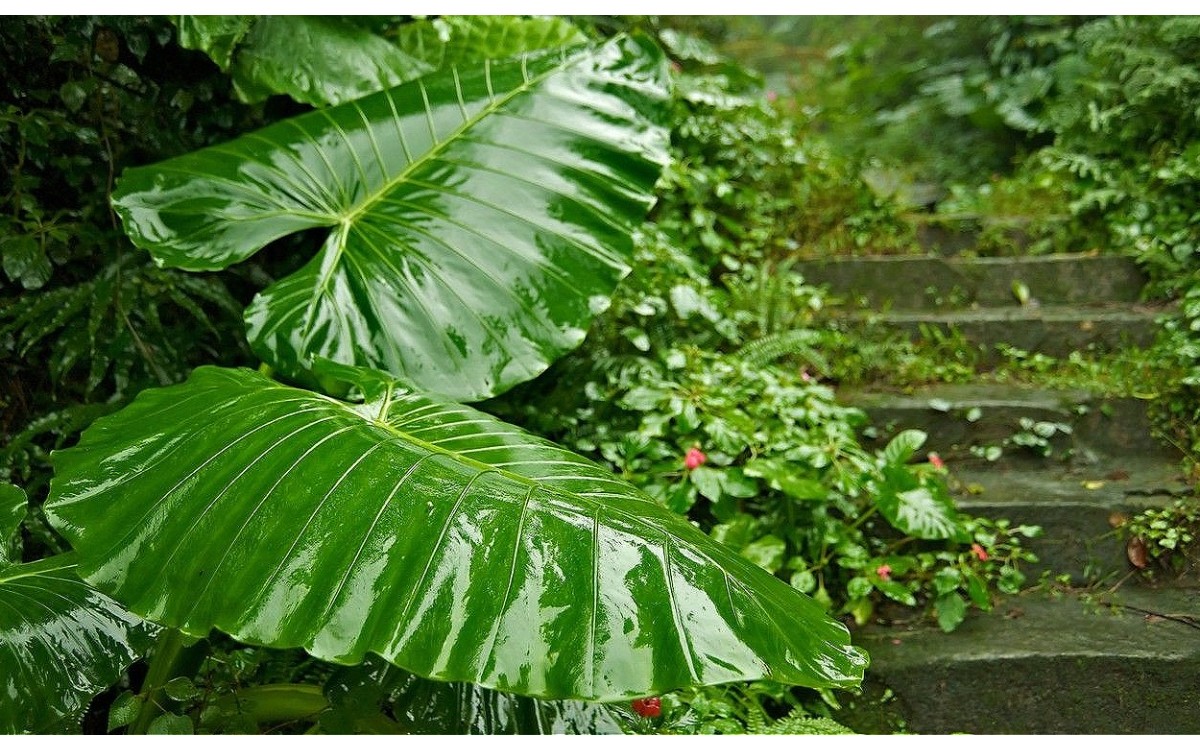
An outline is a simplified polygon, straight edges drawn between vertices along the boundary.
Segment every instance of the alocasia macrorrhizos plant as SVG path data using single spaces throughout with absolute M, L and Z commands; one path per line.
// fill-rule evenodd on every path
M 86 706 L 92 695 L 110 685 L 148 647 L 155 629 L 78 578 L 73 553 L 21 565 L 6 552 L 27 508 L 24 492 L 10 484 L 0 484 L 0 733 L 59 731 Z
M 491 396 L 536 375 L 579 340 L 628 268 L 634 231 L 650 206 L 665 153 L 665 60 L 649 41 L 621 37 L 608 43 L 447 69 L 378 93 L 282 122 L 223 145 L 124 173 L 113 199 L 128 235 L 160 263 L 195 270 L 222 268 L 245 259 L 271 241 L 302 229 L 329 228 L 322 250 L 307 266 L 262 292 L 245 312 L 251 344 L 264 360 L 297 382 L 320 383 L 343 399 L 289 386 L 248 370 L 201 368 L 183 385 L 143 392 L 128 408 L 93 424 L 76 447 L 56 453 L 47 517 L 75 548 L 83 578 L 141 617 L 201 637 L 215 627 L 249 643 L 302 647 L 323 659 L 352 665 L 373 652 L 416 674 L 547 698 L 618 699 L 686 685 L 766 677 L 803 686 L 846 686 L 860 681 L 867 658 L 815 603 L 580 456 L 456 402 Z
M 491 396 L 539 374 L 556 357 L 581 343 L 591 317 L 605 306 L 618 281 L 630 270 L 631 234 L 653 202 L 652 189 L 666 157 L 663 60 L 628 38 L 596 49 L 587 47 L 435 74 L 352 102 L 290 119 L 228 143 L 122 174 L 113 201 L 130 237 L 163 264 L 196 271 L 219 269 L 246 259 L 270 241 L 304 229 L 330 227 L 323 249 L 308 265 L 262 292 L 245 311 L 250 342 L 258 356 L 290 376 L 300 376 L 315 356 L 387 370 L 422 388 L 467 401 Z
M 305 649 L 323 660 L 355 664 L 371 651 L 414 673 L 541 697 L 609 700 L 660 692 L 684 685 L 763 677 L 812 686 L 853 684 L 863 663 L 844 630 L 814 603 L 590 461 L 467 406 L 412 392 L 384 374 L 333 365 L 322 375 L 356 380 L 365 400 L 353 404 L 283 385 L 252 371 L 200 367 L 183 386 L 145 391 L 126 410 L 95 422 L 77 447 L 55 453 L 56 479 L 47 514 L 80 555 L 83 576 L 152 620 L 201 636 L 216 627 L 244 641 Z

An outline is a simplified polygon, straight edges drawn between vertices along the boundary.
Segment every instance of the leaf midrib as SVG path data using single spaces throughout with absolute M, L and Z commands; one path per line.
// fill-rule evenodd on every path
M 474 115 L 468 118 L 442 138 L 431 148 L 412 161 L 377 190 L 365 197 L 348 211 L 337 217 L 338 222 L 350 225 L 395 187 L 410 177 L 411 173 L 427 163 L 456 141 L 465 132 L 476 125 L 481 120 L 497 111 L 517 96 L 527 92 L 550 76 L 561 71 L 575 61 L 579 53 L 571 55 L 564 53 L 561 61 L 556 65 L 526 81 L 498 99 L 494 98 Z M 420 87 L 425 105 L 425 115 L 430 115 L 427 93 L 420 78 L 412 82 Z M 451 66 L 451 71 L 455 77 L 455 85 L 461 102 L 461 85 L 458 80 L 457 66 Z M 490 95 L 491 91 L 491 61 L 484 62 Z M 529 55 L 521 57 L 523 76 L 528 74 L 526 68 Z
M 602 507 L 616 514 L 643 522 L 661 531 L 659 524 L 653 519 L 631 513 L 570 490 L 548 484 L 544 481 L 532 478 L 491 464 L 485 463 L 419 438 L 389 422 L 370 417 L 361 411 L 375 408 L 376 401 L 364 402 L 360 405 L 353 404 L 320 394 L 314 394 L 347 411 L 367 424 L 376 426 L 411 444 L 469 467 L 480 473 L 495 473 L 522 486 L 556 493 L 578 499 L 584 505 Z M 649 498 L 643 499 L 638 497 L 639 491 L 630 485 L 626 487 L 628 499 L 644 502 L 652 506 L 657 507 Z M 275 386 L 282 389 L 287 387 L 271 381 Z M 388 403 L 386 408 L 390 409 L 392 403 Z

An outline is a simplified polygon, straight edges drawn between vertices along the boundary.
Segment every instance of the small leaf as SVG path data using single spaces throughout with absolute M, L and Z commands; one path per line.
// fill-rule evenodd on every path
M 693 485 L 706 497 L 715 502 L 720 501 L 723 494 L 723 471 L 706 466 L 700 466 L 690 472 L 689 478 Z
M 194 728 L 191 718 L 171 713 L 167 713 L 157 717 L 152 721 L 147 729 L 147 735 L 194 735 Z
M 939 398 L 929 399 L 928 404 L 929 408 L 935 411 L 945 413 L 950 411 L 953 405 L 948 401 Z
M 979 420 L 982 415 L 982 410 L 978 407 L 971 407 L 965 415 L 967 421 L 973 423 Z
M 799 570 L 792 574 L 790 581 L 791 586 L 804 593 L 810 593 L 816 586 L 816 577 L 810 570 Z
M 118 695 L 110 707 L 108 716 L 107 729 L 110 733 L 119 728 L 127 726 L 134 721 L 140 712 L 143 702 L 141 698 L 130 691 L 125 691 Z
M 177 677 L 167 682 L 163 688 L 165 694 L 172 699 L 180 702 L 190 700 L 198 696 L 200 691 L 192 681 L 186 677 Z
M 46 257 L 41 245 L 32 235 L 14 235 L 0 238 L 0 254 L 4 271 L 10 280 L 20 283 L 26 290 L 40 289 L 49 279 L 52 273 L 51 261 Z
M 1029 287 L 1023 282 L 1015 279 L 1012 283 L 1012 291 L 1019 304 L 1023 306 L 1029 303 L 1031 296 Z
M 1148 550 L 1145 541 L 1140 537 L 1133 537 L 1128 542 L 1126 546 L 1127 557 L 1130 563 L 1136 568 L 1141 569 L 1145 569 L 1149 563 Z
M 875 583 L 875 587 L 883 593 L 888 598 L 910 607 L 916 606 L 916 599 L 912 591 L 906 585 L 894 580 L 880 580 Z
M 846 585 L 846 594 L 851 599 L 858 599 L 867 597 L 874 588 L 872 583 L 868 578 L 861 576 L 857 576 L 850 579 Z
M 935 611 L 939 627 L 946 632 L 952 632 L 964 621 L 966 612 L 966 603 L 958 593 L 950 593 L 941 596 L 936 600 Z
M 742 555 L 770 573 L 776 573 L 782 565 L 786 552 L 786 545 L 783 540 L 773 535 L 767 535 L 748 545 L 741 550 Z
M 915 454 L 925 442 L 928 434 L 920 430 L 911 429 L 902 431 L 893 438 L 884 449 L 883 454 L 887 463 L 895 466 L 907 463 Z
M 972 602 L 983 611 L 989 611 L 991 608 L 991 601 L 987 591 L 987 587 L 984 581 L 980 576 L 973 572 L 968 571 L 965 575 L 967 582 L 968 590 L 968 594 Z
M 946 594 L 957 590 L 961 582 L 962 576 L 957 568 L 947 567 L 940 570 L 933 576 L 933 583 L 935 592 L 939 595 Z

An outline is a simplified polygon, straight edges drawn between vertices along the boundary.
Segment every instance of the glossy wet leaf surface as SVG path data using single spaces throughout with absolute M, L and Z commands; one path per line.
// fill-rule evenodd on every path
M 283 15 L 279 16 L 180 16 L 176 21 L 182 46 L 203 51 L 232 76 L 235 93 L 245 102 L 259 102 L 274 94 L 286 94 L 298 101 L 319 107 L 346 102 L 416 78 L 431 71 L 431 66 L 409 55 L 386 39 L 348 17 Z
M 77 578 L 72 556 L 61 556 L 32 563 L 0 569 L 0 733 L 36 733 L 77 731 L 76 720 L 94 695 L 111 685 L 151 642 L 153 628 Z
M 468 407 L 406 392 L 379 372 L 360 378 L 367 401 L 355 404 L 280 385 L 255 372 L 205 367 L 181 386 L 145 391 L 128 408 L 94 423 L 75 448 L 57 452 L 47 517 L 79 552 L 84 577 L 149 619 L 201 636 L 216 627 L 245 642 L 304 648 L 321 659 L 354 664 L 371 651 L 418 675 L 540 697 L 616 699 L 659 693 L 684 685 L 761 678 L 808 686 L 853 685 L 860 681 L 866 656 L 849 645 L 848 631 L 809 599 L 654 503 L 598 465 Z M 332 375 L 358 378 L 353 368 L 339 368 Z
M 607 704 L 572 701 L 549 701 L 508 694 L 467 683 L 452 683 L 427 680 L 393 666 L 377 657 L 369 657 L 363 664 L 339 670 L 324 687 L 333 709 L 321 718 L 322 729 L 331 733 L 353 733 L 372 726 L 372 720 L 383 710 L 395 718 L 396 730 L 414 734 L 460 734 L 483 735 L 512 734 L 621 734 L 622 727 L 617 709 Z
M 113 198 L 128 235 L 161 263 L 191 270 L 214 270 L 245 260 L 272 240 L 306 229 L 329 227 L 322 250 L 305 267 L 261 292 L 246 310 L 249 341 L 257 354 L 283 372 L 300 376 L 316 356 L 386 370 L 421 388 L 464 401 L 492 396 L 541 373 L 554 359 L 580 343 L 593 316 L 605 307 L 617 283 L 629 270 L 633 233 L 653 202 L 652 188 L 666 159 L 667 131 L 662 125 L 666 61 L 646 42 L 624 38 L 596 47 L 442 72 L 341 106 L 290 119 L 222 145 L 123 173 Z
M 402 25 L 397 31 L 397 43 L 406 53 L 423 61 L 436 70 L 452 65 L 475 64 L 488 59 L 497 60 L 539 50 L 570 46 L 588 40 L 570 21 L 556 17 L 525 18 L 510 16 L 445 16 Z

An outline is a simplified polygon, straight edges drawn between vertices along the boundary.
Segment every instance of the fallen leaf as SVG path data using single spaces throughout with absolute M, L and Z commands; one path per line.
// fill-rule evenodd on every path
M 1108 521 L 1109 525 L 1114 528 L 1118 528 L 1126 524 L 1129 520 L 1129 517 L 1126 513 L 1115 511 L 1109 514 Z
M 1117 469 L 1106 475 L 1107 479 L 1114 481 L 1122 481 L 1130 479 L 1130 473 L 1123 469 Z
M 1085 480 L 1080 483 L 1086 490 L 1097 490 L 1102 488 L 1107 483 L 1102 480 Z
M 1148 563 L 1148 554 L 1145 542 L 1139 537 L 1133 537 L 1128 542 L 1126 548 L 1127 557 L 1132 565 L 1139 569 L 1143 569 L 1147 567 Z

